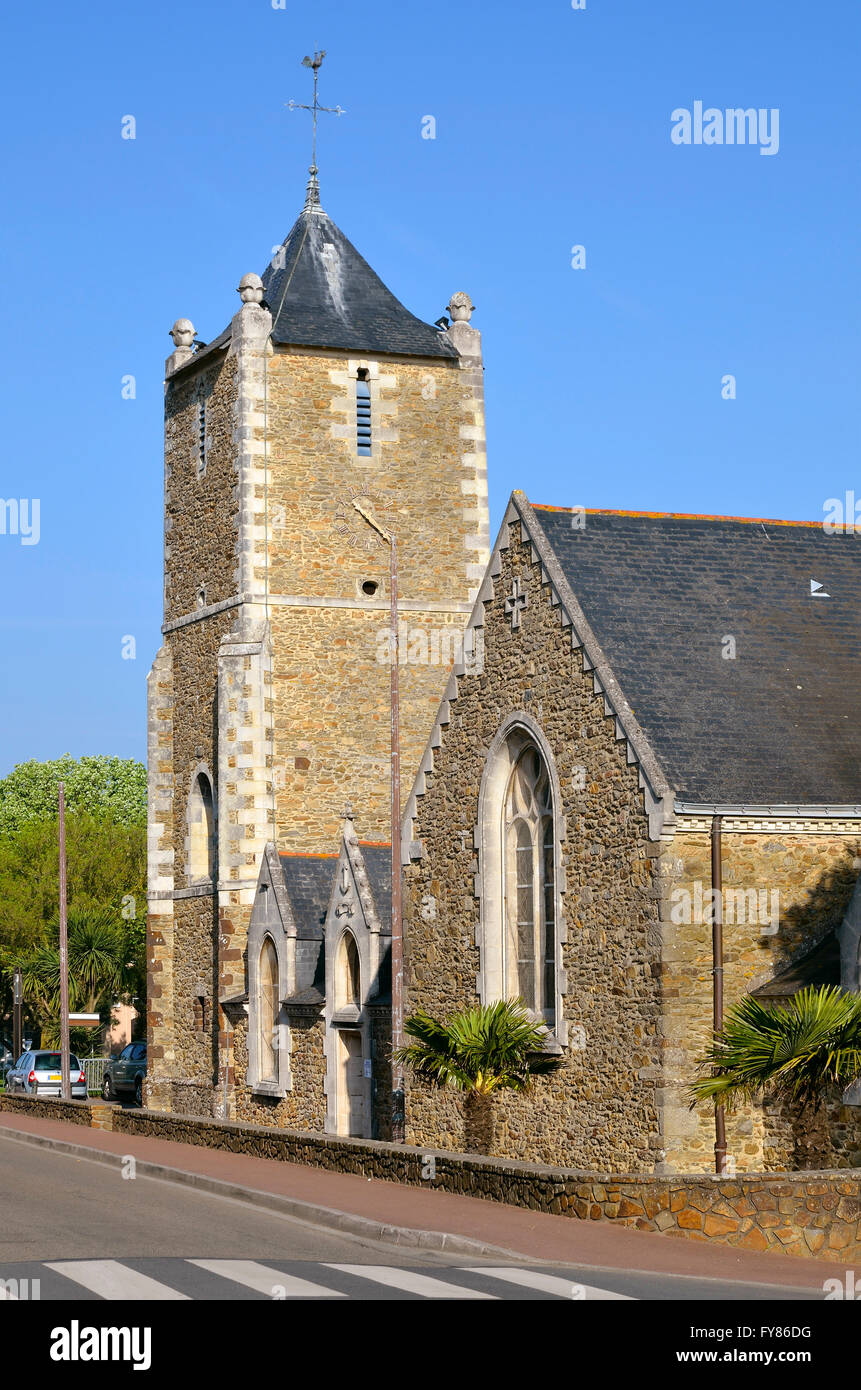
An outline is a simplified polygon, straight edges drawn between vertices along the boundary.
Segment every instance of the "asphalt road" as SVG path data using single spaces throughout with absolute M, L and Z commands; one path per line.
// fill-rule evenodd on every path
M 124 1177 L 121 1162 L 116 1167 L 0 1137 L 0 1276 L 7 1296 L 32 1296 L 32 1281 L 37 1279 L 40 1299 L 167 1299 L 246 1300 L 279 1298 L 428 1299 L 634 1299 L 737 1300 L 822 1298 L 822 1293 L 630 1271 L 537 1265 L 527 1260 L 482 1259 L 378 1244 L 184 1186 L 144 1176 Z

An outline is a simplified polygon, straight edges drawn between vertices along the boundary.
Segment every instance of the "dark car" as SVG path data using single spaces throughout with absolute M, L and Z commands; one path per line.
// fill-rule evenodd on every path
M 7 1038 L 0 1036 L 0 1078 L 5 1078 L 6 1074 L 11 1068 L 15 1059 L 13 1049 L 12 1042 Z
M 62 1088 L 61 1075 L 61 1052 L 44 1049 L 26 1051 L 6 1075 L 6 1092 L 10 1095 L 49 1096 L 60 1097 Z M 87 1099 L 87 1089 L 85 1073 L 77 1056 L 70 1054 L 70 1078 L 72 1099 Z
M 142 1090 L 147 1071 L 147 1043 L 143 1041 L 129 1043 L 117 1057 L 112 1059 L 106 1064 L 103 1077 L 102 1095 L 105 1100 L 110 1101 L 133 1095 L 137 1104 L 142 1105 L 143 1097 Z

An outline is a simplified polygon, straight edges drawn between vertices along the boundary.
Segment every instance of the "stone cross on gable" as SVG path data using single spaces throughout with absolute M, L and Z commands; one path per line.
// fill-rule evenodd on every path
M 504 611 L 510 620 L 512 631 L 519 628 L 521 611 L 527 606 L 527 596 L 522 591 L 520 578 L 513 578 L 511 595 L 505 599 Z

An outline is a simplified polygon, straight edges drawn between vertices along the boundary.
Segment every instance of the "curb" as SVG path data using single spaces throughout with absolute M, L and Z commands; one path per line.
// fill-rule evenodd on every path
M 299 1199 L 245 1187 L 223 1180 L 135 1158 L 135 1171 L 144 1176 L 185 1186 L 294 1218 L 312 1226 L 320 1226 L 376 1242 L 400 1247 L 474 1256 L 502 1257 L 535 1263 L 547 1263 L 523 1253 L 457 1234 L 399 1226 L 317 1205 Z M 0 1127 L 0 1137 L 37 1147 L 47 1148 L 110 1166 L 119 1166 L 123 1156 L 47 1136 L 31 1134 Z

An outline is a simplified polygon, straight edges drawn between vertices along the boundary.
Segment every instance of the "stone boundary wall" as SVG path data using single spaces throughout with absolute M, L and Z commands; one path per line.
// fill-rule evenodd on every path
M 25 1096 L 8 1096 L 4 1093 L 0 1098 L 0 1111 L 25 1113 L 34 1117 L 53 1120 L 59 1120 L 88 1127 L 97 1127 L 92 1112 L 94 1108 L 87 1101 L 40 1098 Z
M 62 1121 L 92 1128 L 111 1131 L 114 1127 L 113 1120 L 115 1105 L 96 1098 L 66 1101 L 59 1099 L 22 1096 L 10 1096 L 0 1093 L 0 1110 L 23 1113 L 40 1118 Z
M 93 1104 L 3 1097 L 0 1108 L 113 1129 L 118 1132 L 159 1138 L 418 1186 L 429 1185 L 437 1189 L 584 1220 L 608 1220 L 618 1225 L 680 1237 L 713 1241 L 750 1250 L 847 1261 L 861 1259 L 861 1173 L 843 1169 L 772 1174 L 742 1174 L 728 1179 L 702 1175 L 604 1175 L 511 1160 L 470 1156 L 367 1140 L 353 1140 L 238 1123 Z

